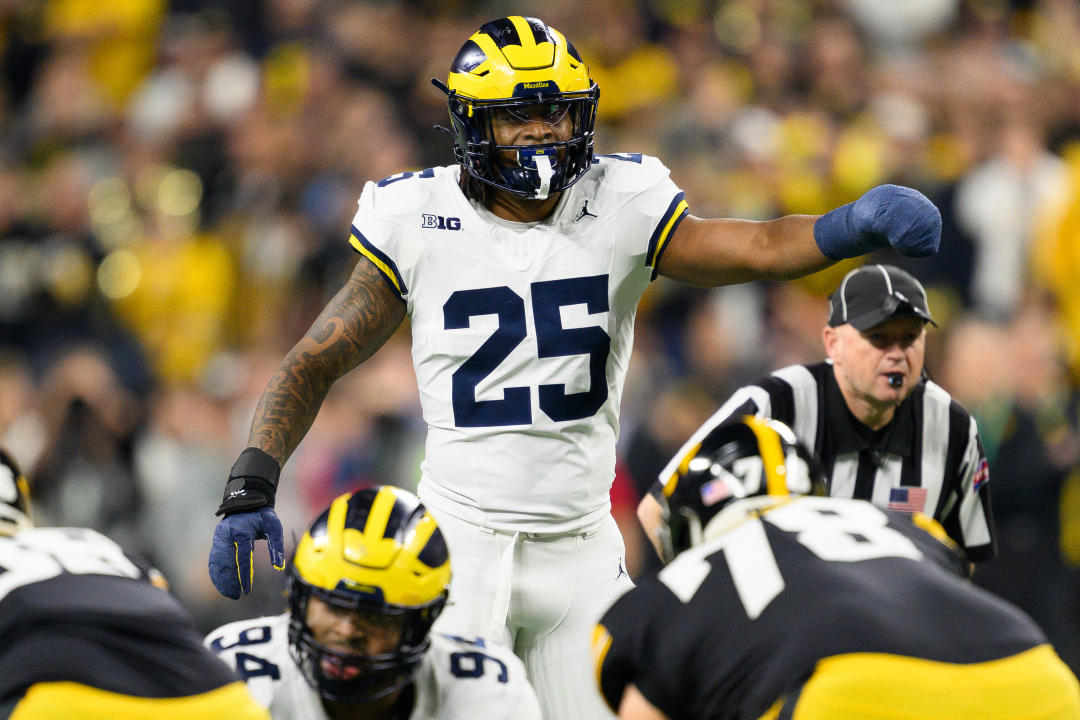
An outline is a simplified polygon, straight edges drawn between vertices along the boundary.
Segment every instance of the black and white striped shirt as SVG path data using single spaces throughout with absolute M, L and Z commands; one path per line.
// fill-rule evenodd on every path
M 912 512 L 920 511 L 937 519 L 974 562 L 991 558 L 996 552 L 989 493 L 987 463 L 974 418 L 942 388 L 928 379 L 921 380 L 897 410 L 890 424 L 875 432 L 857 420 L 847 407 L 829 362 L 788 366 L 753 384 L 738 389 L 688 441 L 660 475 L 660 484 L 668 482 L 681 458 L 717 426 L 730 417 L 748 414 L 772 418 L 787 424 L 818 459 L 829 482 L 831 496 L 869 500 L 880 507 Z

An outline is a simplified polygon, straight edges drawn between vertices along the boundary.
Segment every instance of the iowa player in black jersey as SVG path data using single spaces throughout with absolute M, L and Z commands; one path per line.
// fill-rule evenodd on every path
M 866 501 L 812 496 L 820 480 L 812 460 L 785 425 L 748 416 L 718 427 L 680 458 L 676 489 L 665 501 L 665 542 L 676 557 L 655 577 L 647 578 L 610 607 L 593 634 L 598 680 L 605 701 L 625 720 L 794 718 L 798 720 L 946 719 L 951 720 L 1063 720 L 1080 718 L 1080 686 L 1035 624 L 1018 609 L 972 585 L 964 575 L 964 564 L 939 525 L 926 516 L 893 514 Z
M 118 545 L 92 530 L 75 528 L 36 528 L 30 520 L 28 485 L 13 459 L 0 449 L 0 718 L 19 720 L 270 720 L 266 711 L 257 705 L 229 668 L 203 646 L 201 637 L 178 602 L 164 588 L 158 572 L 124 553 Z

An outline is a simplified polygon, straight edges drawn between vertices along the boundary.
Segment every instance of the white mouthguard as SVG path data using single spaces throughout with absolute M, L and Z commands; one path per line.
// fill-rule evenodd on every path
M 554 174 L 549 155 L 537 155 L 532 158 L 536 165 L 540 180 L 540 186 L 535 193 L 535 199 L 541 200 L 548 198 L 550 187 L 550 181 Z

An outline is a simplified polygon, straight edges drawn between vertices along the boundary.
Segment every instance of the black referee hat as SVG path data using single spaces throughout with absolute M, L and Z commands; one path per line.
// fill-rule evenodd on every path
M 929 311 L 925 289 L 913 276 L 900 268 L 890 265 L 875 264 L 863 266 L 849 272 L 843 279 L 840 285 L 829 297 L 829 314 L 827 320 L 829 325 L 835 327 L 846 323 L 861 331 L 867 330 L 896 315 L 913 314 L 936 326 Z

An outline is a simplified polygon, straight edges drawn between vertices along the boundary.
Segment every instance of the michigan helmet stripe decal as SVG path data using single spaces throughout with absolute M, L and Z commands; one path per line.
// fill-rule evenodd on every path
M 524 20 L 532 32 L 533 39 L 535 43 L 540 44 L 546 42 L 550 42 L 554 44 L 557 41 L 549 34 L 549 30 L 545 24 L 539 19 L 532 17 L 525 17 Z
M 579 63 L 584 62 L 580 54 L 574 46 L 568 39 L 566 42 L 567 47 L 567 51 L 570 56 Z
M 327 534 L 332 535 L 339 528 L 345 528 L 349 501 L 348 496 L 341 496 L 332 501 L 329 511 L 327 522 Z
M 487 60 L 487 56 L 477 43 L 470 39 L 465 44 L 455 58 L 451 67 L 451 73 L 466 73 L 475 70 Z
M 518 44 L 524 47 L 533 47 L 547 41 L 546 36 L 538 40 L 534 29 L 530 27 L 526 19 L 520 16 L 510 16 L 509 19 L 513 24 L 520 39 Z
M 424 517 L 417 524 L 415 532 L 418 540 L 423 542 L 423 549 L 416 555 L 419 561 L 430 567 L 441 567 L 449 561 L 448 551 L 444 538 L 433 517 L 425 511 Z
M 380 488 L 372 504 L 363 533 L 370 536 L 370 540 L 383 539 L 393 536 L 393 530 L 389 527 L 392 523 L 390 521 L 396 502 L 396 496 L 386 487 Z
M 766 476 L 766 487 L 769 495 L 778 496 L 786 496 L 790 494 L 784 475 L 786 473 L 785 458 L 779 435 L 770 427 L 755 416 L 746 416 L 743 421 L 753 432 L 756 437 Z
M 646 265 L 655 268 L 656 263 L 665 248 L 667 241 L 688 210 L 688 205 L 685 199 L 685 194 L 681 191 L 673 199 L 658 223 L 649 241 L 646 257 Z
M 556 44 L 546 34 L 537 32 L 525 19 L 519 16 L 512 16 L 487 23 L 471 38 L 489 58 L 500 51 L 514 70 L 525 70 L 551 68 L 555 63 Z
M 394 262 L 385 254 L 368 241 L 360 231 L 353 225 L 349 241 L 353 248 L 366 257 L 380 270 L 395 292 L 403 298 L 409 292 Z
M 480 28 L 480 32 L 488 35 L 493 39 L 497 48 L 501 49 L 509 45 L 521 45 L 522 41 L 517 28 L 510 18 L 502 18 L 486 23 Z

